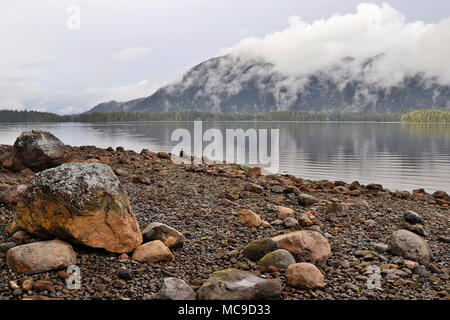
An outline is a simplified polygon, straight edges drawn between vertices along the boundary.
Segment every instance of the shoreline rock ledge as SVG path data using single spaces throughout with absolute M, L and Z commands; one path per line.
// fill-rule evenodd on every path
M 110 252 L 117 253 L 131 252 L 142 243 L 142 236 L 138 223 L 132 210 L 128 198 L 119 181 L 110 167 L 104 164 L 92 163 L 67 163 L 55 168 L 45 170 L 35 175 L 27 190 L 23 194 L 17 208 L 13 223 L 8 227 L 9 231 L 23 230 L 42 239 L 50 239 L 56 237 L 80 244 L 95 248 L 102 248 Z

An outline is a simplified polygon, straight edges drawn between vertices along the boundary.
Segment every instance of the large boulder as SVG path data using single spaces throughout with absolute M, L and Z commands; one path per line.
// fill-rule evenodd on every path
M 48 241 L 37 242 L 14 247 L 8 250 L 6 257 L 6 262 L 9 268 L 18 273 L 38 273 L 50 271 L 50 270 L 64 268 L 77 263 L 77 256 L 71 245 L 59 240 L 52 240 Z
M 280 279 L 263 279 L 248 272 L 242 271 L 235 269 L 228 269 L 214 272 L 198 291 L 198 298 L 201 300 L 252 300 L 275 299 L 279 298 L 281 293 L 282 287 Z
M 401 229 L 393 233 L 390 237 L 388 243 L 391 252 L 396 255 L 401 256 L 406 259 L 416 261 L 426 265 L 429 263 L 432 258 L 432 252 L 427 243 L 427 242 L 418 235 L 412 232 L 405 230 Z
M 297 287 L 311 290 L 317 288 L 322 288 L 325 286 L 324 277 L 318 268 L 312 264 L 308 263 L 298 263 L 296 264 L 292 264 L 287 268 L 286 273 L 286 282 L 291 285 Z
M 327 239 L 318 232 L 306 230 L 302 230 L 277 236 L 272 238 L 278 245 L 279 247 L 288 251 L 296 258 L 301 261 L 314 262 L 327 259 L 331 253 L 331 248 Z
M 102 248 L 108 251 L 118 253 L 133 251 L 142 241 L 142 236 L 136 219 L 129 202 L 128 198 L 119 181 L 109 166 L 103 164 L 85 163 L 68 163 L 36 174 L 17 206 L 14 222 L 9 228 L 10 232 L 20 229 L 43 239 L 57 237 L 95 248 Z
M 163 285 L 161 289 L 158 294 L 158 299 L 165 300 L 196 300 L 197 296 L 195 292 L 184 280 L 172 277 L 167 277 L 163 279 Z
M 42 170 L 58 166 L 64 163 L 69 162 L 72 158 L 71 153 L 68 147 L 52 134 L 49 132 L 37 130 L 33 130 L 28 132 L 23 132 L 15 141 L 12 151 L 2 157 L 2 161 L 6 159 L 10 160 L 10 170 L 19 171 L 25 168 L 30 168 L 36 171 Z
M 156 240 L 160 240 L 168 247 L 174 247 L 183 245 L 185 238 L 180 232 L 173 228 L 165 224 L 157 222 L 153 222 L 143 229 L 142 232 L 143 238 L 145 242 Z

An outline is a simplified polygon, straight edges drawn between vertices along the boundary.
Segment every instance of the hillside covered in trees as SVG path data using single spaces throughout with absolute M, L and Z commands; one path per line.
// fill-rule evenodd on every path
M 62 116 L 51 113 L 45 112 L 32 111 L 20 110 L 0 110 L 0 122 L 5 123 L 9 123 L 32 122 L 65 122 L 70 121 L 70 117 L 66 116 Z
M 352 113 L 327 113 L 299 111 L 280 111 L 252 114 L 231 113 L 209 112 L 191 110 L 193 111 L 163 112 L 127 112 L 97 113 L 83 114 L 75 117 L 73 121 L 86 122 L 109 122 L 132 121 L 192 121 L 196 120 L 211 121 L 369 121 L 392 122 L 400 121 L 401 114 L 374 114 Z
M 411 72 L 392 84 L 382 86 L 372 82 L 373 72 L 383 67 L 385 55 L 379 54 L 362 59 L 349 56 L 331 65 L 306 72 L 290 72 L 282 71 L 274 63 L 259 56 L 247 55 L 233 55 L 229 54 L 207 60 L 186 71 L 178 80 L 160 88 L 149 96 L 122 102 L 115 101 L 101 102 L 86 113 L 109 112 L 164 112 L 190 110 L 197 110 L 209 112 L 240 113 L 256 113 L 278 111 L 301 111 L 335 113 L 405 113 L 414 110 L 433 109 L 440 108 L 450 110 L 450 86 L 441 84 L 422 73 Z
M 245 114 L 239 113 L 232 113 L 210 112 L 191 110 L 167 112 L 121 112 L 99 113 L 88 113 L 72 116 L 62 116 L 46 112 L 9 110 L 0 110 L 0 123 L 41 122 L 116 122 L 139 121 L 193 121 L 197 120 L 210 121 L 360 121 L 383 122 L 450 122 L 450 112 L 442 110 L 420 110 L 401 115 L 402 114 L 376 113 L 371 114 L 363 113 L 333 113 L 298 111 L 279 111 L 260 113 Z
M 401 117 L 401 121 L 404 122 L 450 122 L 450 111 L 440 110 L 419 110 L 404 114 Z

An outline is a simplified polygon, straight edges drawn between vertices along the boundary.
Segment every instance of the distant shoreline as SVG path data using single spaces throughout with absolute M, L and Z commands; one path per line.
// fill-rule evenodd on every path
M 277 111 L 271 112 L 250 114 L 207 112 L 193 110 L 185 111 L 157 112 L 127 112 L 95 113 L 65 116 L 44 112 L 32 111 L 0 110 L 0 123 L 20 123 L 75 122 L 102 123 L 125 122 L 141 122 L 145 121 L 154 122 L 180 122 L 184 121 L 189 122 L 194 121 L 217 122 L 329 122 L 400 123 L 450 123 L 450 111 L 440 110 L 419 110 L 404 114 L 397 113 L 393 114 L 383 113 L 331 113 L 300 111 Z
M 80 121 L 50 121 L 34 122 L 30 121 L 20 122 L 1 122 L 0 120 L 0 125 L 29 124 L 40 124 L 51 123 L 55 124 L 76 123 L 106 124 L 141 123 L 191 123 L 195 121 L 201 121 L 205 123 L 229 123 L 233 122 L 238 123 L 298 123 L 337 124 L 339 123 L 370 124 L 398 124 L 413 125 L 417 124 L 426 125 L 450 125 L 450 122 L 412 122 L 390 121 L 365 121 L 357 120 L 353 121 L 349 120 L 334 121 L 330 120 L 317 121 L 313 120 L 309 121 L 285 120 L 240 120 L 236 121 L 228 120 L 132 120 L 128 121 L 100 121 L 96 122 Z

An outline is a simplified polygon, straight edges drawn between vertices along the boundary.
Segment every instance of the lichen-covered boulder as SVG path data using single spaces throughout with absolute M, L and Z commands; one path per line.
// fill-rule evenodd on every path
M 278 269 L 285 269 L 291 265 L 296 263 L 295 258 L 286 250 L 282 249 L 278 249 L 265 255 L 258 263 L 258 265 L 268 268 L 272 266 L 277 268 Z
M 25 168 L 30 168 L 36 171 L 42 170 L 58 166 L 71 160 L 72 156 L 68 147 L 51 133 L 46 131 L 34 130 L 27 132 L 23 132 L 16 140 L 10 153 L 1 157 L 10 160 L 10 170 L 19 171 Z
M 8 250 L 6 258 L 6 262 L 9 268 L 18 273 L 39 273 L 70 266 L 77 264 L 77 256 L 71 245 L 59 240 L 53 240 L 49 241 L 45 241 L 16 246 Z
M 109 166 L 103 164 L 85 163 L 69 163 L 37 173 L 17 205 L 16 215 L 13 224 L 9 229 L 10 232 L 20 229 L 43 239 L 57 237 L 95 248 L 102 248 L 108 251 L 118 253 L 133 251 L 142 241 L 142 236 L 136 219 L 129 202 L 128 198 L 119 181 Z
M 390 251 L 394 254 L 401 256 L 406 259 L 416 261 L 426 265 L 429 263 L 432 258 L 432 252 L 427 243 L 427 242 L 418 235 L 412 232 L 405 230 L 401 229 L 393 233 L 390 237 L 388 243 Z
M 318 232 L 307 230 L 302 230 L 277 236 L 272 238 L 278 245 L 279 247 L 288 251 L 296 258 L 301 261 L 313 262 L 325 260 L 331 255 L 331 248 L 327 239 Z
M 271 279 L 269 280 L 258 277 L 248 272 L 235 269 L 225 269 L 227 270 L 215 271 L 197 292 L 199 300 L 253 300 L 278 299 L 281 293 L 282 287 L 280 279 Z

